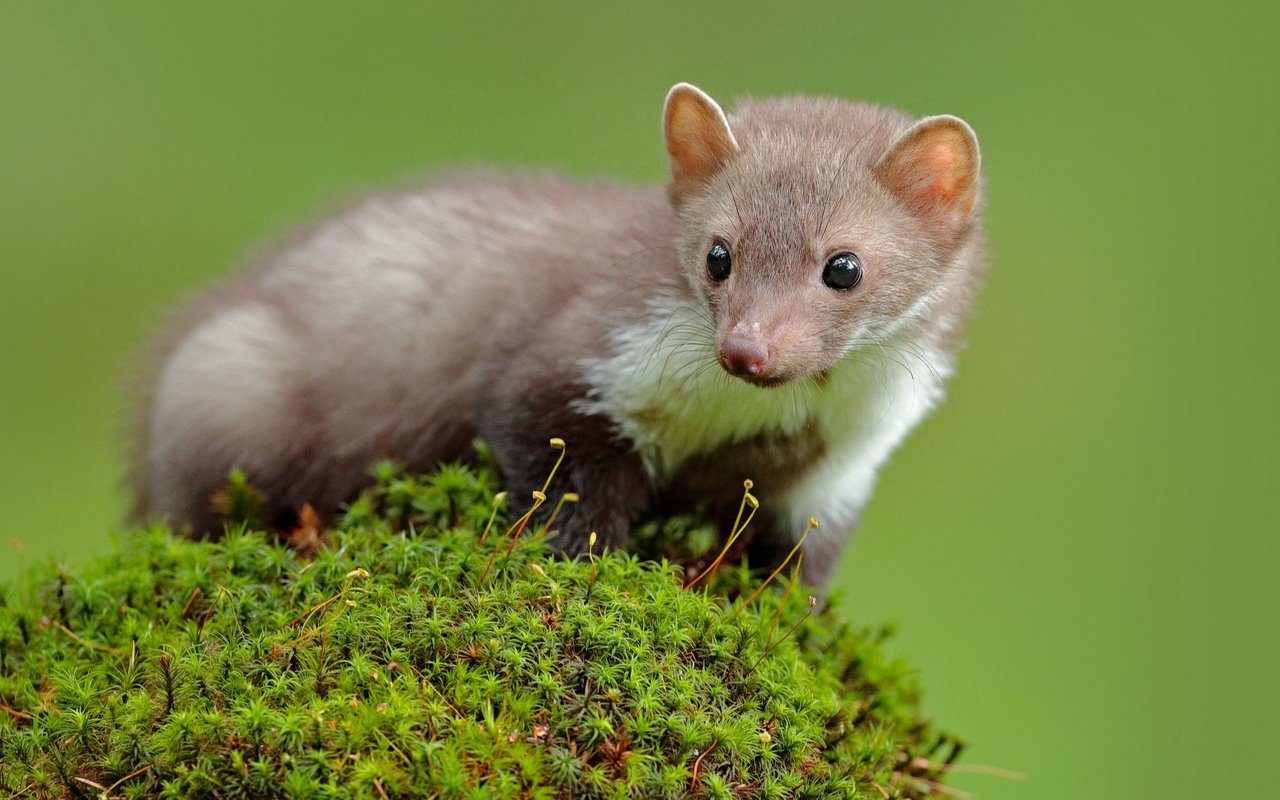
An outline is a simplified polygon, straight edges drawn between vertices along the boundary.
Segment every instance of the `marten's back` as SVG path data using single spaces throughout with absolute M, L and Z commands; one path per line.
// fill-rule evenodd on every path
M 267 252 L 240 277 L 202 297 L 179 315 L 158 349 L 141 417 L 133 481 L 139 517 L 191 521 L 198 530 L 217 524 L 208 501 L 233 467 L 241 467 L 279 506 L 336 506 L 359 490 L 373 461 L 388 457 L 422 470 L 461 454 L 475 435 L 474 420 L 490 380 L 515 359 L 521 359 L 553 319 L 571 314 L 577 334 L 556 353 L 560 361 L 598 353 L 611 326 L 636 318 L 652 285 L 673 280 L 671 212 L 659 190 L 579 183 L 550 176 L 518 177 L 475 173 L 449 175 L 423 188 L 371 195 Z

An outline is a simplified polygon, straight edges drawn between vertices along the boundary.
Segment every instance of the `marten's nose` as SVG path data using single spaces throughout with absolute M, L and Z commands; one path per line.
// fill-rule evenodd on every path
M 768 377 L 773 370 L 773 366 L 768 345 L 757 326 L 746 328 L 738 326 L 727 336 L 718 349 L 718 359 L 726 371 L 737 376 L 750 379 Z

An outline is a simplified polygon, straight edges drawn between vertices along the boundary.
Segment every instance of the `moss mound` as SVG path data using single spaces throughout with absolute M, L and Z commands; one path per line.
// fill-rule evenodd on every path
M 880 634 L 855 630 L 829 610 L 810 613 L 806 592 L 770 588 L 739 612 L 753 579 L 743 566 L 721 571 L 710 589 L 683 590 L 679 567 L 622 553 L 574 561 L 557 560 L 536 533 L 503 542 L 501 527 L 479 540 L 494 504 L 494 484 L 486 471 L 449 468 L 423 479 L 381 473 L 378 486 L 355 504 L 312 558 L 256 532 L 233 533 L 217 543 L 186 541 L 161 530 L 134 533 L 112 554 L 67 572 L 51 566 L 31 571 L 0 607 L 0 794 L 38 797 L 307 798 L 857 798 L 920 797 L 933 792 L 943 767 L 928 759 L 949 743 L 922 723 L 906 671 L 880 654 Z

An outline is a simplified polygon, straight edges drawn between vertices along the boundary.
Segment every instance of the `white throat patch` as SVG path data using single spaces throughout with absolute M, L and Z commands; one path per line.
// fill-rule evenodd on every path
M 855 350 L 840 360 L 822 386 L 810 381 L 798 381 L 774 388 L 759 388 L 726 374 L 715 359 L 714 330 L 707 312 L 689 298 L 664 293 L 650 300 L 650 312 L 642 323 L 616 331 L 611 338 L 611 355 L 584 360 L 581 365 L 589 396 L 575 405 L 577 411 L 610 417 L 618 433 L 633 442 L 651 475 L 658 480 L 670 475 L 689 457 L 762 434 L 796 434 L 814 422 L 827 445 L 828 459 L 841 463 L 842 471 L 861 470 L 871 476 L 905 434 L 941 397 L 942 385 L 951 368 L 950 358 L 914 346 L 907 348 L 876 346 Z

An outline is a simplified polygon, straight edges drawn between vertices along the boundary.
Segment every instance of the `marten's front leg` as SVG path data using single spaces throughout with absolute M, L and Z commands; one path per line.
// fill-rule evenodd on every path
M 586 416 L 570 411 L 570 398 L 544 396 L 533 398 L 510 394 L 481 417 L 478 434 L 489 443 L 504 474 L 509 496 L 508 505 L 516 515 L 524 512 L 533 501 L 532 492 L 542 488 L 561 453 L 549 444 L 552 437 L 564 440 L 567 451 L 548 489 L 542 513 L 534 518 L 544 520 L 564 493 L 575 493 L 579 501 L 565 505 L 553 524 L 560 533 L 550 542 L 569 556 L 587 552 L 590 533 L 597 533 L 595 552 L 625 547 L 632 524 L 651 501 L 651 487 L 642 462 L 629 443 L 615 438 L 609 419 L 598 415 Z

